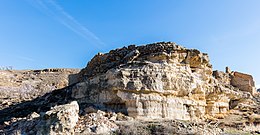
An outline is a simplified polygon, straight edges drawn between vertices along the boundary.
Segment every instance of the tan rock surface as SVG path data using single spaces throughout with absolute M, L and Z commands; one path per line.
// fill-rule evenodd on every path
M 230 85 L 231 81 L 230 74 L 217 71 L 213 74 L 212 67 L 209 61 L 208 55 L 195 49 L 187 49 L 171 42 L 162 42 L 141 46 L 135 46 L 133 45 L 110 51 L 109 53 L 96 55 L 79 74 L 81 78 L 81 82 L 74 86 L 72 90 L 72 97 L 76 99 L 81 103 L 86 104 L 95 104 L 98 106 L 127 114 L 132 117 L 144 119 L 151 118 L 164 118 L 186 120 L 203 120 L 205 115 L 210 115 L 214 116 L 220 114 L 224 114 L 228 112 L 230 108 L 229 106 L 230 102 L 244 98 L 249 98 L 251 94 L 239 90 L 240 86 L 236 88 Z

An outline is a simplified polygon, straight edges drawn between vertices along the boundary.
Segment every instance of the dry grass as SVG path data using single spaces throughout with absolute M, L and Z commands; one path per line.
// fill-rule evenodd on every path
M 168 120 L 164 120 L 158 121 L 160 120 L 156 121 L 145 121 L 121 122 L 116 124 L 119 126 L 119 130 L 114 134 L 121 135 L 165 135 L 184 134 L 188 134 L 205 135 L 203 134 L 212 135 L 218 134 L 220 133 L 220 129 L 213 127 L 210 126 L 205 123 L 195 123 L 187 121 Z

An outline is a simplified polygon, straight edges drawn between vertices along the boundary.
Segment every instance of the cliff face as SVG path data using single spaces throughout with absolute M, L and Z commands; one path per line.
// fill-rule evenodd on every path
M 87 67 L 80 71 L 71 69 L 54 69 L 19 71 L 0 71 L 0 108 L 0 133 L 11 134 L 40 134 L 44 133 L 51 134 L 106 134 L 119 131 L 123 134 L 138 133 L 146 133 L 145 129 L 149 130 L 149 134 L 154 134 L 156 129 L 160 135 L 162 130 L 167 134 L 219 134 L 228 127 L 251 132 L 258 132 L 260 127 L 260 96 L 256 91 L 254 81 L 252 76 L 247 74 L 231 71 L 228 67 L 225 72 L 212 70 L 208 55 L 195 49 L 187 49 L 171 42 L 162 42 L 141 46 L 132 45 L 111 51 L 105 54 L 98 53 L 88 64 Z M 157 120 L 157 124 L 146 123 L 146 121 L 138 121 L 139 119 L 152 120 Z M 126 125 L 120 125 L 119 121 L 126 121 Z M 177 120 L 187 120 L 185 124 Z M 160 124 L 165 117 L 166 123 Z M 134 117 L 136 119 L 134 123 L 131 121 Z M 186 123 L 192 121 L 193 124 Z M 193 125 L 196 123 L 201 126 Z M 127 132 L 122 132 L 122 129 Z M 135 129 L 138 131 L 131 131 Z
M 163 42 L 142 46 L 135 46 L 133 45 L 110 51 L 109 53 L 96 55 L 79 74 L 81 82 L 76 85 L 72 91 L 72 97 L 84 104 L 94 104 L 102 108 L 108 108 L 115 111 L 123 112 L 135 118 L 166 118 L 186 120 L 200 120 L 205 118 L 206 114 L 212 116 L 225 113 L 229 110 L 231 101 L 249 97 L 250 95 L 243 91 L 247 91 L 252 92 L 248 89 L 253 89 L 254 84 L 250 83 L 249 87 L 244 87 L 247 83 L 242 86 L 236 85 L 238 73 L 235 73 L 231 82 L 226 83 L 213 77 L 212 67 L 209 61 L 208 55 L 195 49 L 187 49 L 170 42 Z M 226 74 L 226 79 L 229 80 L 230 76 Z M 237 89 L 243 87 L 242 92 Z

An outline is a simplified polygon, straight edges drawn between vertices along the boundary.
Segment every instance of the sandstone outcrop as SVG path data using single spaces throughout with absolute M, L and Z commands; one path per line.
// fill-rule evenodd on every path
M 20 87 L 29 84 L 34 89 L 28 92 L 40 90 L 34 87 L 38 85 L 47 86 L 48 92 L 44 92 L 35 96 L 22 101 L 27 102 L 14 102 L 15 104 L 5 105 L 0 111 L 0 133 L 2 128 L 5 133 L 16 131 L 29 133 L 29 131 L 23 131 L 19 123 L 22 123 L 33 129 L 32 133 L 49 131 L 47 133 L 60 134 L 88 134 L 127 133 L 119 131 L 131 125 L 120 125 L 121 120 L 134 124 L 141 124 L 135 127 L 155 135 L 157 133 L 153 130 L 162 130 L 156 129 L 161 125 L 155 124 L 143 124 L 141 120 L 153 120 L 159 122 L 163 119 L 168 123 L 160 126 L 165 129 L 165 134 L 169 131 L 175 131 L 171 133 L 187 133 L 210 134 L 218 134 L 226 129 L 226 127 L 237 128 L 241 130 L 258 132 L 260 111 L 260 99 L 256 93 L 255 85 L 252 76 L 242 73 L 231 71 L 230 68 L 226 68 L 226 72 L 218 71 L 213 71 L 207 54 L 195 49 L 188 49 L 171 42 L 160 42 L 141 46 L 131 45 L 127 47 L 116 49 L 104 54 L 99 53 L 77 74 L 78 71 L 71 71 L 56 69 L 51 69 L 31 71 L 27 74 L 23 70 L 23 74 L 30 76 L 28 80 L 15 83 L 10 82 L 10 87 Z M 191 124 L 185 124 L 176 121 L 183 120 L 192 122 L 195 126 L 197 122 L 205 124 L 199 124 L 195 127 Z M 60 72 L 69 72 L 65 76 L 65 83 L 59 77 Z M 52 76 L 45 80 L 41 77 L 47 74 Z M 207 121 L 209 126 L 215 129 L 207 129 L 207 124 L 203 123 Z M 1 86 L 6 87 L 5 83 L 7 79 L 1 79 L 4 80 Z M 190 128 L 191 133 L 185 131 L 186 128 Z M 19 77 L 13 77 L 16 82 Z M 136 122 L 129 122 L 136 118 Z M 0 72 L 6 74 L 10 71 Z M 19 119 L 15 122 L 13 118 Z M 6 94 L 3 99 L 9 96 Z M 48 87 L 53 84 L 53 88 Z M 235 121 L 235 123 L 230 123 L 230 121 Z M 33 81 L 37 79 L 37 83 Z M 19 97 L 27 97 L 23 95 Z
M 79 73 L 83 81 L 77 84 L 72 91 L 72 96 L 82 103 L 94 104 L 117 111 L 123 112 L 133 117 L 139 118 L 168 118 L 188 120 L 191 119 L 198 119 L 205 114 L 206 101 L 205 96 L 210 90 L 214 90 L 211 74 L 212 74 L 211 66 L 207 55 L 194 49 L 186 49 L 173 43 L 160 43 L 143 46 L 134 46 L 134 45 L 115 50 L 113 50 L 106 54 L 97 54 L 88 64 L 88 66 Z
M 187 120 L 199 120 L 204 119 L 206 115 L 214 116 L 214 115 L 227 113 L 230 107 L 230 102 L 244 98 L 250 97 L 250 94 L 243 92 L 246 88 L 239 91 L 242 87 L 230 82 L 235 79 L 237 79 L 238 73 L 235 73 L 231 78 L 228 73 L 214 72 L 215 77 L 212 76 L 213 72 L 208 55 L 195 49 L 187 49 L 171 42 L 161 42 L 142 46 L 137 46 L 133 45 L 110 51 L 109 53 L 104 54 L 98 53 L 79 74 L 80 78 L 80 83 L 76 84 L 72 90 L 72 97 L 84 104 L 92 104 L 101 108 L 107 108 L 117 112 L 122 112 L 136 118 L 165 118 Z

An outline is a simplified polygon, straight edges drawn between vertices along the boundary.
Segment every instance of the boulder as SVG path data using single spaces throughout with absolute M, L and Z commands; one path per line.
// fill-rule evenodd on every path
M 10 127 L 8 128 L 3 130 L 0 134 L 14 134 L 21 135 L 19 134 L 25 135 L 29 134 L 46 135 L 69 135 L 74 134 L 74 127 L 75 127 L 79 117 L 78 114 L 79 110 L 79 106 L 77 101 L 70 102 L 72 103 L 56 106 L 54 107 L 50 110 L 46 112 L 42 112 L 41 115 L 40 115 L 35 112 L 34 112 L 23 118 L 14 118 L 10 121 L 6 121 L 5 127 L 6 126 Z
M 52 109 L 53 110 L 48 111 L 44 114 L 43 118 L 36 127 L 37 131 L 37 134 L 48 134 L 52 135 L 61 134 L 73 134 L 74 132 L 74 127 L 75 127 L 79 117 L 78 115 L 79 111 L 79 106 L 76 101 L 74 101 L 70 103 L 69 104 L 57 106 Z

